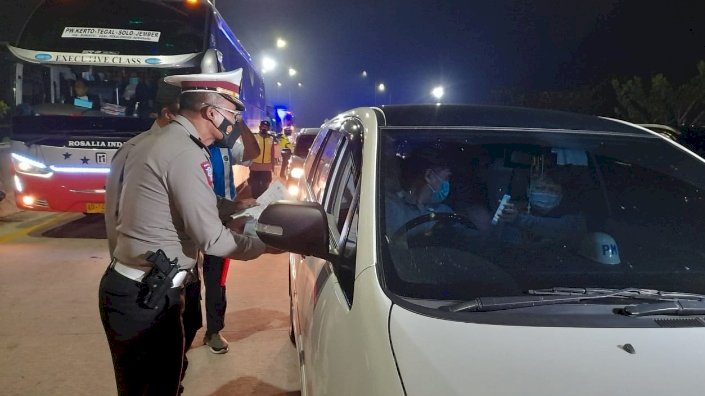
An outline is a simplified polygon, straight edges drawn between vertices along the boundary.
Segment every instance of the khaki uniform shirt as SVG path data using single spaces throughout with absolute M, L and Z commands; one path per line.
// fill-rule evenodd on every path
M 106 181 L 105 194 L 106 198 L 105 217 L 106 230 L 110 254 L 112 258 L 115 247 L 117 236 L 116 228 L 117 220 L 117 205 L 118 199 L 121 189 L 121 178 L 126 159 L 131 149 L 141 141 L 155 131 L 160 129 L 159 124 L 155 121 L 150 129 L 132 138 L 123 144 L 115 154 L 111 162 L 110 172 Z
M 147 251 L 163 250 L 170 259 L 177 258 L 180 268 L 189 269 L 195 265 L 199 250 L 210 255 L 245 260 L 254 259 L 265 251 L 265 245 L 257 238 L 235 234 L 222 225 L 218 215 L 217 200 L 212 188 L 212 169 L 207 148 L 201 144 L 194 126 L 184 116 L 178 116 L 175 121 L 160 129 L 152 132 L 131 148 L 125 162 L 123 182 L 117 208 L 115 259 L 124 264 L 145 269 L 151 265 L 145 260 Z M 115 197 L 106 196 L 106 202 Z

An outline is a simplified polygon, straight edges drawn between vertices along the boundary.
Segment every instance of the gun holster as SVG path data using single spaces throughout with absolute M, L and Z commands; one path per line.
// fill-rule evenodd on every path
M 147 252 L 147 261 L 153 264 L 152 268 L 143 280 L 145 289 L 142 304 L 147 307 L 153 309 L 159 309 L 169 302 L 166 298 L 168 292 L 172 287 L 174 277 L 180 270 L 177 264 L 178 258 L 171 261 L 160 248 L 156 253 L 151 251 Z

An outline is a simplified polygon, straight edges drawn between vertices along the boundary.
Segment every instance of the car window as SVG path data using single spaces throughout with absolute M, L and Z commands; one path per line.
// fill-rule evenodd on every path
M 310 150 L 311 155 L 307 156 L 304 165 L 306 180 L 310 183 L 313 177 L 312 170 L 314 166 L 320 157 L 321 153 L 321 149 L 324 145 L 330 135 L 330 131 L 323 131 L 318 134 L 311 147 Z
M 339 154 L 333 166 L 334 172 L 326 189 L 324 200 L 324 208 L 330 220 L 331 236 L 335 241 L 334 245 L 337 255 L 337 259 L 333 264 L 339 284 L 349 303 L 352 303 L 354 284 L 357 232 L 357 211 L 359 174 L 355 168 L 353 159 L 347 141 L 342 141 Z
M 323 194 L 333 167 L 336 154 L 337 154 L 341 144 L 343 141 L 343 135 L 333 130 L 322 149 L 318 159 L 315 164 L 315 168 L 312 171 L 310 181 L 311 190 L 313 195 L 313 198 L 320 203 L 323 203 Z

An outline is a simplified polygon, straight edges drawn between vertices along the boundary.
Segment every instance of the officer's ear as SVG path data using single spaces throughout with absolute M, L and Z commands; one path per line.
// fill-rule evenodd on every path
M 215 123 L 215 111 L 213 107 L 211 106 L 206 106 L 208 105 L 201 107 L 201 114 L 203 118 L 212 122 Z

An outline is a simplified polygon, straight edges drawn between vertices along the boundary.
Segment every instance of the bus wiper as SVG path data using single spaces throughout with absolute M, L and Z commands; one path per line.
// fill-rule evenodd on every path
M 633 305 L 628 305 L 617 312 L 627 316 L 633 316 L 666 315 L 676 315 L 680 316 L 695 315 L 705 315 L 705 301 L 694 301 L 687 300 L 683 301 L 671 301 L 655 303 L 645 303 Z
M 654 290 L 633 288 L 617 289 L 593 288 L 563 288 L 528 290 L 529 296 L 485 297 L 479 297 L 472 300 L 449 305 L 441 308 L 448 311 L 455 312 L 469 311 L 474 312 L 485 312 L 514 309 L 557 304 L 566 304 L 590 300 L 612 298 L 625 298 L 642 299 L 674 302 L 681 300 L 705 301 L 705 296 L 696 294 L 672 292 L 666 292 Z

